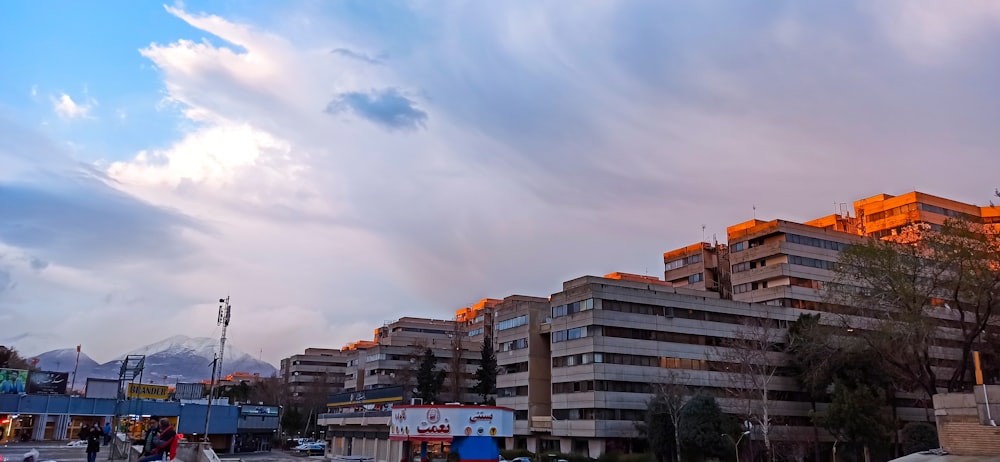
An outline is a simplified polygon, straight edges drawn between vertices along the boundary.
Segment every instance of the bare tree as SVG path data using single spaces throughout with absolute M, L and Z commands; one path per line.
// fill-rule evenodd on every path
M 275 375 L 261 379 L 250 387 L 248 401 L 252 403 L 262 403 L 270 405 L 287 405 L 287 399 L 281 379 Z
M 453 323 L 453 328 L 449 335 L 449 343 L 450 355 L 448 359 L 448 371 L 447 388 L 452 402 L 463 402 L 465 377 L 463 365 L 464 339 L 468 337 L 462 322 L 460 322 L 456 319 Z
M 769 460 L 773 462 L 774 456 L 770 436 L 772 425 L 770 394 L 778 369 L 786 359 L 781 353 L 783 333 L 774 320 L 769 318 L 765 312 L 765 317 L 756 317 L 746 318 L 741 326 L 736 329 L 733 338 L 727 340 L 718 351 L 720 358 L 728 364 L 732 382 L 728 391 L 742 402 L 743 410 L 746 417 L 761 434 L 768 453 Z
M 654 393 L 650 404 L 651 408 L 655 407 L 665 411 L 673 427 L 675 462 L 680 462 L 680 441 L 679 430 L 683 415 L 683 411 L 691 398 L 692 390 L 685 382 L 687 375 L 673 370 L 667 373 L 665 382 L 653 385 Z

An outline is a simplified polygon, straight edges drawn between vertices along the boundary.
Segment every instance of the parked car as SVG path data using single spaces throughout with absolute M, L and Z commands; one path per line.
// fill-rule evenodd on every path
M 324 454 L 326 450 L 326 442 L 311 442 L 313 443 L 308 443 L 297 446 L 294 450 L 300 453 L 304 453 L 309 455 L 316 454 Z

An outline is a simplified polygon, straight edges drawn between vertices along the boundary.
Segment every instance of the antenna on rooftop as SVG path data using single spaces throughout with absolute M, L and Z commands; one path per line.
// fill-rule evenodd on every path
M 222 377 L 222 369 L 227 328 L 230 322 L 231 313 L 230 299 L 228 295 L 225 299 L 219 299 L 220 304 L 218 313 L 217 324 L 222 326 L 222 330 L 220 342 L 220 352 L 213 360 L 211 364 L 213 366 L 209 389 L 208 404 L 206 411 L 205 432 L 203 436 L 205 442 L 209 441 L 209 426 L 211 410 L 211 406 L 218 372 L 218 379 Z
M 702 235 L 702 242 L 705 242 L 706 240 L 706 225 L 704 224 L 701 225 Z
M 755 203 L 752 207 L 753 211 L 753 219 L 756 220 L 756 207 Z

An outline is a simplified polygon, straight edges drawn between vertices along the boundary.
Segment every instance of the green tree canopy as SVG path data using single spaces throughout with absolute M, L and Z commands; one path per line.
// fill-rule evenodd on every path
M 688 460 L 701 461 L 712 459 L 721 459 L 728 456 L 727 444 L 722 435 L 725 431 L 725 417 L 715 398 L 709 395 L 700 393 L 693 396 L 682 411 L 682 417 L 683 425 L 678 428 L 682 453 Z
M 967 390 L 972 382 L 972 350 L 988 344 L 986 340 L 997 335 L 1000 312 L 1000 235 L 992 226 L 949 218 L 939 232 L 917 225 L 889 240 L 871 239 L 842 251 L 837 264 L 835 282 L 829 286 L 828 295 L 831 302 L 853 308 L 860 318 L 844 318 L 845 327 L 856 328 L 858 338 L 863 339 L 900 384 L 911 384 L 930 395 L 938 394 L 938 375 L 930 352 L 943 345 L 939 330 L 946 325 L 961 332 L 957 347 L 960 351 L 958 366 L 948 373 L 947 388 L 954 391 Z
M 430 348 L 426 348 L 422 356 L 417 373 L 417 390 L 416 397 L 422 399 L 424 403 L 430 403 L 437 402 L 439 394 L 443 386 L 446 375 L 445 371 L 437 369 L 438 359 Z
M 487 404 L 494 404 L 496 400 L 492 397 L 496 392 L 496 387 L 498 368 L 497 361 L 493 347 L 492 339 L 486 334 L 481 347 L 481 358 L 480 365 L 475 374 L 477 379 L 475 387 L 476 393 L 482 397 L 482 403 Z

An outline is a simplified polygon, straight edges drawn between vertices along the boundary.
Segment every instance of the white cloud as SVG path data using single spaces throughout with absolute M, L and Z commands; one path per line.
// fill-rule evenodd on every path
M 155 315 L 165 331 L 214 335 L 214 298 L 231 293 L 235 309 L 231 334 L 235 345 L 272 361 L 308 346 L 336 346 L 367 336 L 383 321 L 405 315 L 445 316 L 476 299 L 520 293 L 545 296 L 571 277 L 621 270 L 659 274 L 662 251 L 702 239 L 701 223 L 724 240 L 724 227 L 749 218 L 755 203 L 762 218 L 809 219 L 828 211 L 830 201 L 844 202 L 880 192 L 899 193 L 913 187 L 975 201 L 978 187 L 986 199 L 997 167 L 995 129 L 983 121 L 996 120 L 997 92 L 945 67 L 931 73 L 896 57 L 898 44 L 857 40 L 885 33 L 858 19 L 791 9 L 773 17 L 762 8 L 726 12 L 703 6 L 598 2 L 567 13 L 560 4 L 460 4 L 401 12 L 407 27 L 363 28 L 369 22 L 297 12 L 308 19 L 283 30 L 277 16 L 253 26 L 171 7 L 166 10 L 218 40 L 158 42 L 140 51 L 162 75 L 166 103 L 182 109 L 181 136 L 101 168 L 107 183 L 142 203 L 108 200 L 115 215 L 90 202 L 60 208 L 82 211 L 76 219 L 37 228 L 75 230 L 55 238 L 48 268 L 16 267 L 12 296 L 79 314 L 56 325 L 18 310 L 14 321 L 30 333 L 55 332 L 71 346 L 79 336 L 108 356 L 154 340 L 141 331 L 123 333 L 112 346 L 100 320 Z M 0 181 L 32 172 L 26 157 L 9 162 L 0 154 Z M 961 181 L 939 176 L 952 170 Z M 86 231 L 90 239 L 71 240 Z
M 30 94 L 33 98 L 36 97 L 37 97 L 38 91 L 38 86 L 33 84 L 30 90 Z
M 995 38 L 1000 29 L 1000 3 L 993 0 L 967 0 L 958 2 L 946 0 L 929 0 L 917 2 L 902 0 L 876 2 L 862 2 L 862 7 L 871 11 L 891 41 L 910 58 L 924 64 L 950 63 L 950 58 L 982 39 L 991 32 Z
M 76 102 L 67 93 L 62 93 L 58 98 L 54 98 L 52 102 L 54 111 L 61 117 L 65 119 L 74 119 L 89 118 L 93 106 L 96 106 L 96 101 L 91 99 L 86 103 L 81 104 Z

